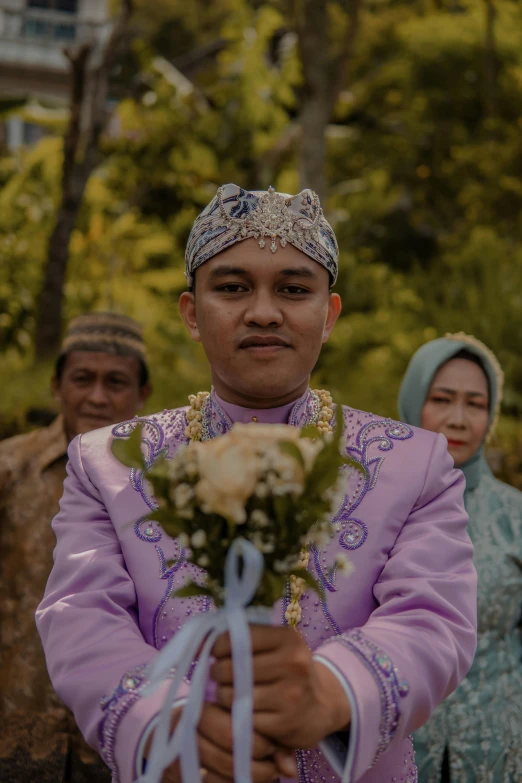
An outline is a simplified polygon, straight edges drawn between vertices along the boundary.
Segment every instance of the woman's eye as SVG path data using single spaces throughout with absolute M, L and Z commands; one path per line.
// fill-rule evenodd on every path
M 486 405 L 485 405 L 482 403 L 470 401 L 469 404 L 470 406 L 480 410 L 486 410 Z
M 446 404 L 450 403 L 450 400 L 448 398 L 436 397 L 432 397 L 432 402 L 433 402 L 441 404 Z

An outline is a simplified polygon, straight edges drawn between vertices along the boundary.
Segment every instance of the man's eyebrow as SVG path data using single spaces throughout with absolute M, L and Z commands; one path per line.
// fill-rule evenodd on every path
M 282 276 L 290 277 L 295 276 L 304 277 L 313 279 L 317 279 L 317 275 L 311 268 L 307 267 L 293 267 L 281 270 L 279 274 Z
M 236 266 L 228 265 L 220 265 L 222 266 L 217 266 L 212 269 L 209 275 L 209 278 L 216 278 L 225 277 L 231 275 L 238 275 L 245 276 L 249 273 L 244 268 Z

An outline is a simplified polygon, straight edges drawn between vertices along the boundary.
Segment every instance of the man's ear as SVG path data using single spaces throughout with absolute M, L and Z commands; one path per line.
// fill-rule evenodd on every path
M 141 410 L 150 396 L 152 392 L 152 384 L 148 383 L 141 387 L 140 386 L 140 390 L 139 394 L 140 398 L 139 410 Z
M 342 303 L 339 294 L 335 293 L 330 293 L 329 297 L 327 317 L 325 323 L 323 331 L 323 338 L 322 340 L 323 344 L 327 342 L 334 327 L 340 315 L 342 308 Z
M 55 400 L 62 403 L 61 387 L 58 379 L 55 375 L 51 380 L 51 389 Z
M 186 291 L 181 294 L 179 301 L 179 307 L 180 313 L 192 339 L 197 342 L 201 342 L 201 339 L 196 316 L 196 308 L 195 297 L 193 293 Z

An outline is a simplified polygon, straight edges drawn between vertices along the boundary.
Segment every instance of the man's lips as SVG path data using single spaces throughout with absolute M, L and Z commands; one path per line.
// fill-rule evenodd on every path
M 239 344 L 239 349 L 249 349 L 260 350 L 260 351 L 273 349 L 288 348 L 290 347 L 289 343 L 280 337 L 272 336 L 249 336 L 241 340 Z
M 80 417 L 84 419 L 95 421 L 99 422 L 112 423 L 112 418 L 108 415 L 89 413 L 80 413 Z

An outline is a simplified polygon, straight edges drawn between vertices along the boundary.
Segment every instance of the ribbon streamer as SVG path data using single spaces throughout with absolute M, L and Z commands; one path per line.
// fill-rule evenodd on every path
M 230 634 L 234 683 L 234 699 L 232 714 L 235 783 L 251 783 L 251 763 L 253 708 L 253 693 L 252 658 L 249 621 L 266 623 L 266 608 L 248 606 L 254 597 L 265 565 L 261 554 L 247 539 L 239 538 L 234 540 L 228 552 L 225 567 L 225 607 L 206 613 L 193 616 L 160 652 L 148 671 L 149 682 L 142 693 L 147 696 L 155 691 L 174 668 L 175 674 L 167 693 L 154 734 L 145 773 L 138 778 L 137 783 L 160 783 L 164 771 L 176 760 L 180 759 L 182 780 L 192 783 L 200 780 L 200 768 L 197 744 L 197 728 L 203 707 L 212 649 L 219 635 L 228 630 Z M 174 733 L 170 733 L 172 706 L 184 678 L 188 675 L 197 656 L 189 694 Z

